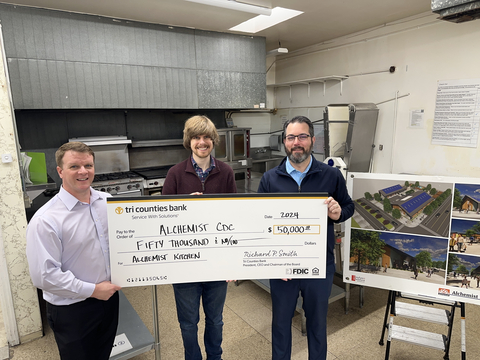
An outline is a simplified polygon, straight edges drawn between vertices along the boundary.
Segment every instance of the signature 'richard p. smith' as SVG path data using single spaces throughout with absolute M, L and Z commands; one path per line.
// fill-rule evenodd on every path
M 298 256 L 297 251 L 293 250 L 287 251 L 281 249 L 279 250 L 272 250 L 260 252 L 261 251 L 244 251 L 244 258 L 267 258 L 286 257 L 294 257 Z

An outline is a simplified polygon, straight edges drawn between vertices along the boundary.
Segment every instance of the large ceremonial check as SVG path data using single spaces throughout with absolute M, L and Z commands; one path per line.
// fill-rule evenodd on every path
M 325 194 L 299 194 L 253 194 L 143 197 L 139 198 L 108 198 L 108 217 L 112 282 L 123 287 L 205 281 L 275 278 L 324 278 L 326 266 L 327 210 Z

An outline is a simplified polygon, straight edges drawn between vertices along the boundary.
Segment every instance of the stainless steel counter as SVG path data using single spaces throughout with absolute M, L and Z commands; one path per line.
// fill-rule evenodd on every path
M 33 200 L 43 193 L 46 190 L 54 190 L 58 188 L 55 182 L 47 175 L 48 179 L 48 183 L 39 183 L 25 184 L 25 189 L 26 195 L 24 198 L 24 204 L 25 208 L 30 208 L 32 204 Z
M 262 173 L 252 172 L 251 175 L 251 179 L 241 180 L 236 182 L 237 184 L 237 192 L 240 193 L 255 193 L 257 192 L 260 181 L 263 174 Z
M 262 173 L 267 171 L 271 169 L 280 164 L 281 160 L 285 157 L 274 156 L 272 157 L 264 157 L 254 158 L 252 162 L 252 167 L 253 171 Z

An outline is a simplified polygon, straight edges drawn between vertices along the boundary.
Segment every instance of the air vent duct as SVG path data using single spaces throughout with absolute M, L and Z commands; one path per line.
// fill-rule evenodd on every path
M 439 19 L 448 21 L 458 23 L 474 20 L 480 18 L 480 1 L 464 0 L 431 0 L 432 11 L 440 15 Z

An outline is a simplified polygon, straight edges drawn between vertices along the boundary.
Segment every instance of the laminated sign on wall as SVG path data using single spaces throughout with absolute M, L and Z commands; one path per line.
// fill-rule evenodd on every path
M 464 79 L 462 80 L 447 80 L 438 82 L 434 122 L 432 133 L 432 145 L 440 145 L 464 147 L 476 148 L 478 143 L 478 139 L 480 124 L 480 79 Z
M 480 179 L 425 176 L 360 173 L 349 173 L 347 177 L 347 188 L 355 204 L 355 214 L 346 225 L 344 273 L 344 281 L 351 283 L 428 296 L 434 299 L 443 299 L 480 304 Z

